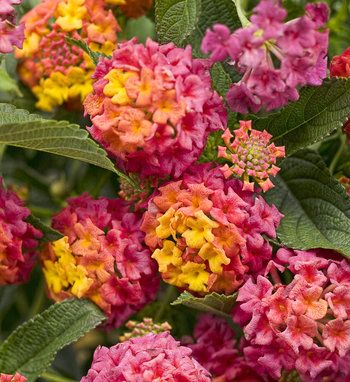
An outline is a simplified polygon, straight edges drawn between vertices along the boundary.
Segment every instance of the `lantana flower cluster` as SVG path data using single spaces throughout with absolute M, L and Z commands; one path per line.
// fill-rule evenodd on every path
M 36 257 L 35 253 L 38 245 L 38 240 L 42 237 L 42 233 L 26 221 L 30 214 L 29 209 L 25 207 L 23 202 L 13 191 L 5 189 L 0 178 L 0 285 L 26 282 L 35 263 Z
M 22 22 L 26 24 L 25 33 L 26 38 L 22 50 L 17 50 L 16 55 L 20 59 L 19 74 L 22 81 L 31 88 L 38 100 L 36 106 L 45 111 L 52 111 L 56 106 L 65 105 L 70 109 L 81 109 L 82 102 L 88 93 L 92 91 L 92 75 L 94 71 L 94 64 L 88 55 L 79 47 L 71 45 L 66 41 L 66 37 L 81 40 L 93 51 L 110 54 L 116 46 L 116 35 L 120 28 L 111 10 L 107 11 L 103 0 L 43 0 L 23 17 Z
M 139 382 L 167 381 L 172 382 L 182 381 L 211 382 L 210 374 L 191 356 L 192 351 L 188 348 L 183 346 L 171 336 L 169 332 L 159 334 L 149 334 L 142 337 L 133 338 L 127 341 L 108 348 L 104 347 L 98 347 L 95 352 L 91 368 L 86 376 L 82 378 L 81 382 L 105 381 L 122 382 L 132 381 Z
M 328 31 L 320 31 L 328 19 L 328 6 L 323 3 L 308 4 L 304 16 L 285 22 L 287 13 L 277 0 L 262 0 L 255 8 L 249 24 L 245 27 L 238 29 L 232 34 L 227 26 L 220 24 L 214 25 L 213 29 L 207 31 L 202 43 L 202 52 L 209 53 L 214 62 L 226 60 L 226 58 L 230 58 L 236 69 L 242 76 L 240 81 L 233 84 L 227 96 L 227 100 L 233 111 L 246 113 L 250 110 L 257 113 L 260 109 L 273 110 L 299 98 L 297 87 L 308 85 L 320 85 L 326 76 L 327 65 Z
M 26 378 L 19 373 L 16 373 L 13 375 L 8 374 L 0 373 L 0 382 L 26 382 L 27 380 L 27 378 Z
M 190 165 L 198 159 L 205 145 L 210 132 L 223 129 L 226 123 L 226 112 L 223 106 L 221 97 L 211 88 L 211 80 L 206 60 L 192 59 L 192 51 L 190 46 L 184 49 L 178 48 L 173 43 L 161 45 L 149 39 L 144 46 L 134 39 L 120 44 L 111 59 L 101 59 L 95 71 L 94 93 L 88 96 L 84 103 L 86 112 L 91 118 L 93 125 L 89 129 L 93 137 L 112 155 L 118 160 L 118 164 L 130 172 L 139 173 L 142 177 L 151 176 L 164 177 L 170 175 L 176 178 Z
M 252 128 L 252 121 L 240 121 L 240 128 L 234 131 L 235 138 L 232 140 L 233 136 L 228 128 L 226 129 L 222 137 L 226 147 L 218 146 L 218 157 L 226 159 L 232 163 L 232 167 L 226 164 L 221 168 L 225 178 L 229 178 L 233 174 L 243 179 L 243 190 L 254 191 L 254 179 L 263 191 L 267 191 L 274 186 L 270 179 L 270 176 L 276 176 L 280 169 L 276 164 L 276 160 L 285 156 L 285 147 L 277 147 L 272 143 L 270 144 L 271 135 L 265 130 L 261 132 Z
M 153 0 L 106 0 L 106 3 L 111 5 L 118 6 L 119 6 L 120 10 L 125 14 L 125 16 L 132 18 L 137 18 L 142 16 L 148 12 L 151 8 L 153 3 Z
M 17 25 L 16 18 L 16 11 L 14 6 L 22 3 L 22 0 L 1 0 L 0 3 L 0 54 L 5 53 L 11 53 L 14 47 L 22 48 L 24 37 L 24 23 Z
M 230 294 L 242 284 L 247 274 L 253 274 L 262 270 L 272 256 L 272 248 L 263 235 L 273 238 L 276 236 L 276 229 L 282 216 L 274 206 L 269 206 L 261 196 L 254 197 L 254 193 L 242 190 L 242 182 L 237 179 L 226 180 L 218 167 L 212 169 L 210 164 L 194 165 L 180 180 L 170 182 L 160 187 L 150 201 L 142 223 L 142 228 L 146 234 L 145 241 L 153 251 L 152 258 L 156 259 L 163 279 L 167 283 L 201 294 L 216 292 Z
M 109 199 L 102 197 L 96 200 L 87 194 L 67 200 L 70 205 L 53 218 L 53 228 L 66 236 L 50 244 L 41 254 L 41 259 L 50 297 L 57 301 L 73 296 L 80 298 L 88 298 L 97 304 L 109 317 L 108 325 L 116 327 L 120 325 L 129 317 L 155 298 L 159 283 L 155 264 L 151 258 L 150 253 L 144 244 L 144 235 L 140 230 L 140 217 L 134 213 L 128 212 L 128 205 L 120 199 Z
M 350 371 L 350 266 L 347 260 L 338 260 L 336 254 L 329 250 L 299 251 L 280 249 L 277 253 L 276 262 L 270 262 L 268 269 L 270 277 L 259 275 L 256 280 L 250 279 L 240 288 L 237 300 L 240 304 L 234 318 L 244 326 L 244 335 L 251 345 L 244 348 L 245 356 L 250 365 L 260 372 L 269 374 L 276 379 L 280 377 L 282 370 L 290 371 L 295 369 L 300 374 L 302 381 L 343 381 Z M 286 285 L 282 284 L 279 273 L 286 269 L 292 276 L 292 281 Z
M 126 328 L 129 329 L 129 332 L 125 332 L 119 339 L 122 343 L 123 342 L 132 338 L 143 336 L 152 333 L 157 334 L 168 331 L 172 329 L 171 325 L 167 322 L 155 323 L 152 318 L 143 317 L 142 322 L 132 321 L 128 321 L 125 325 Z
M 206 369 L 211 373 L 213 382 L 229 382 L 244 381 L 255 382 L 270 381 L 270 379 L 257 374 L 246 362 L 240 350 L 239 345 L 236 339 L 236 334 L 228 324 L 226 320 L 223 318 L 209 314 L 202 314 L 199 317 L 194 329 L 193 338 L 185 336 L 182 340 L 183 344 L 189 347 L 192 351 L 193 357 Z

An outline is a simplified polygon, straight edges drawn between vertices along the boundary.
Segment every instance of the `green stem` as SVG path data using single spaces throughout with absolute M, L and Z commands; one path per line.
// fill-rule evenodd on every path
M 29 317 L 27 318 L 31 318 L 37 314 L 40 313 L 43 307 L 45 300 L 45 287 L 43 279 L 41 279 L 40 283 L 37 289 L 34 299 L 34 303 L 31 308 L 29 313 Z
M 248 26 L 250 23 L 250 22 L 247 17 L 246 18 L 245 12 L 242 6 L 241 0 L 232 0 L 236 7 L 237 14 L 242 25 L 244 27 Z
M 75 382 L 77 381 L 67 378 L 66 378 L 55 373 L 49 371 L 45 371 L 41 376 L 41 378 L 45 379 L 46 381 L 53 382 Z
M 340 136 L 341 142 L 337 151 L 329 167 L 329 172 L 330 170 L 331 175 L 333 175 L 336 168 L 339 160 L 346 145 L 346 136 L 345 134 L 341 134 Z

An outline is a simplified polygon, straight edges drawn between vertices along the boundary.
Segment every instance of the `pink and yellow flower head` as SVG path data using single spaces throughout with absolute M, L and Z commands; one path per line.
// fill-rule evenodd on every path
M 180 180 L 171 182 L 159 188 L 159 190 L 152 198 L 143 219 L 142 228 L 146 234 L 145 242 L 153 252 L 152 256 L 157 262 L 164 281 L 183 289 L 200 294 L 215 292 L 230 294 L 240 286 L 248 275 L 260 272 L 271 258 L 273 249 L 262 235 L 266 235 L 272 238 L 276 236 L 276 229 L 282 216 L 274 206 L 270 207 L 260 196 L 256 196 L 251 192 L 242 190 L 242 184 L 238 179 L 226 180 L 219 168 L 212 168 L 208 165 L 195 165 L 189 169 Z
M 178 48 L 173 44 L 161 45 L 149 39 L 144 46 L 134 39 L 120 44 L 111 59 L 106 58 L 99 61 L 95 74 L 94 93 L 88 96 L 84 103 L 86 112 L 91 118 L 93 125 L 89 129 L 93 137 L 109 151 L 127 171 L 139 173 L 142 177 L 151 176 L 164 177 L 170 175 L 178 178 L 185 169 L 197 160 L 205 145 L 210 132 L 223 129 L 226 123 L 226 114 L 221 98 L 211 87 L 211 81 L 206 61 L 192 58 L 191 47 Z
M 240 304 L 233 317 L 244 327 L 244 335 L 250 343 L 244 350 L 247 359 L 251 366 L 260 372 L 269 374 L 277 380 L 283 371 L 289 372 L 296 369 L 302 380 L 316 382 L 325 380 L 334 381 L 343 381 L 350 371 L 350 265 L 348 261 L 339 257 L 333 252 L 328 250 L 302 251 L 294 251 L 287 249 L 280 249 L 277 253 L 276 259 L 268 265 L 265 276 L 259 275 L 256 279 L 251 278 L 240 288 L 237 300 Z M 287 269 L 293 277 L 292 281 L 285 286 L 281 281 L 280 274 Z
M 30 214 L 30 210 L 25 207 L 22 201 L 13 191 L 4 189 L 1 178 L 0 180 L 0 285 L 20 283 L 27 281 L 36 259 L 35 252 L 38 244 L 38 240 L 42 237 L 42 233 L 26 221 Z
M 125 16 L 133 18 L 137 18 L 144 15 L 145 14 L 151 9 L 153 2 L 153 0 L 106 0 L 106 3 L 113 6 L 119 6 L 120 10 L 125 14 Z
M 13 375 L 6 374 L 0 373 L 0 382 L 26 382 L 27 380 L 28 379 L 18 373 L 16 373 Z M 1 1 L 0 4 L 1 6 Z
M 188 381 L 199 382 L 211 382 L 210 373 L 202 367 L 191 355 L 192 351 L 188 348 L 182 345 L 171 336 L 169 332 L 165 332 L 158 334 L 148 334 L 142 337 L 133 338 L 127 341 L 118 344 L 110 348 L 100 347 L 96 349 L 91 367 L 86 376 L 82 378 L 81 382 L 107 382 L 111 381 L 116 382 L 124 382 L 128 381 L 147 382 L 167 381 L 172 382 L 184 382 Z
M 107 54 L 111 53 L 116 45 L 116 36 L 120 28 L 112 12 L 105 10 L 104 0 L 44 0 L 29 12 L 22 19 L 26 26 L 25 31 L 25 38 L 23 49 L 16 51 L 16 56 L 20 59 L 19 70 L 20 77 L 25 84 L 30 87 L 38 99 L 37 108 L 47 111 L 52 111 L 56 106 L 65 105 L 70 108 L 81 108 L 82 102 L 92 89 L 94 65 L 89 56 L 80 49 L 67 43 L 65 36 L 84 41 L 91 50 Z
M 240 128 L 234 131 L 235 137 L 232 142 L 233 136 L 227 128 L 222 136 L 226 147 L 219 146 L 219 152 L 218 156 L 226 159 L 232 163 L 232 167 L 225 163 L 221 170 L 226 178 L 235 175 L 243 180 L 243 190 L 254 191 L 254 180 L 261 187 L 263 191 L 267 191 L 274 186 L 269 177 L 274 176 L 279 172 L 280 168 L 276 166 L 276 159 L 285 157 L 285 147 L 276 147 L 273 143 L 270 144 L 271 135 L 265 130 L 262 132 L 252 128 L 252 121 L 240 121 Z
M 144 235 L 140 230 L 140 218 L 134 213 L 128 212 L 128 205 L 120 199 L 114 199 L 100 198 L 96 200 L 86 194 L 68 200 L 69 206 L 53 218 L 53 227 L 65 236 L 61 239 L 49 244 L 41 254 L 41 259 L 50 297 L 57 301 L 73 296 L 80 298 L 88 298 L 97 304 L 109 317 L 108 326 L 118 327 L 130 316 L 155 298 L 159 283 L 155 265 L 143 241 Z
M 22 3 L 22 0 L 0 0 L 0 54 L 9 53 L 13 51 L 14 47 L 22 48 L 24 37 L 24 23 L 17 25 L 16 18 L 16 11 L 14 6 Z

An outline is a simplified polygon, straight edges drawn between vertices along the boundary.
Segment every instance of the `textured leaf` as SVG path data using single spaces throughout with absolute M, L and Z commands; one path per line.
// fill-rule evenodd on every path
M 4 67 L 0 67 L 0 92 L 6 92 L 11 93 L 18 96 L 21 96 L 21 93 L 17 85 L 17 82 L 12 78 L 9 75 Z
M 332 79 L 324 82 L 324 84 L 318 87 L 307 87 L 301 90 L 301 95 L 298 101 L 290 104 L 279 112 L 266 117 L 259 119 L 254 122 L 254 127 L 260 130 L 265 129 L 273 135 L 274 142 L 278 145 L 285 146 L 288 154 L 291 154 L 316 142 L 320 141 L 325 137 L 344 124 L 350 114 L 350 80 L 340 79 Z
M 12 105 L 8 104 L 0 104 L 0 144 L 4 144 L 24 148 L 37 150 L 59 155 L 75 159 L 101 167 L 116 173 L 130 182 L 130 179 L 124 174 L 116 169 L 113 163 L 107 157 L 106 152 L 102 149 L 92 140 L 88 136 L 88 132 L 78 127 L 80 126 L 64 121 L 60 121 L 44 119 L 38 115 L 32 114 L 25 110 L 17 109 Z
M 186 45 L 186 41 L 198 23 L 200 12 L 200 0 L 156 0 L 155 7 L 156 30 L 157 30 L 158 39 L 161 43 L 174 42 L 176 45 L 181 46 Z
M 215 292 L 207 295 L 203 298 L 195 297 L 191 294 L 185 290 L 173 303 L 172 301 L 171 305 L 182 305 L 202 311 L 223 316 L 228 317 L 235 303 L 236 299 L 236 294 L 228 296 L 216 293 Z
M 47 225 L 43 223 L 40 219 L 36 217 L 31 214 L 28 218 L 27 221 L 42 232 L 43 233 L 43 237 L 41 239 L 42 242 L 49 242 L 58 240 L 64 236 L 59 232 L 53 229 Z
M 265 195 L 268 202 L 275 204 L 279 211 L 285 215 L 278 230 L 278 236 L 282 243 L 290 247 L 298 249 L 325 248 L 336 250 L 350 258 L 350 198 L 338 181 L 331 176 L 321 157 L 315 152 L 308 150 L 302 150 L 283 161 L 279 175 L 274 180 L 275 187 Z
M 88 45 L 85 41 L 76 39 L 66 36 L 65 38 L 68 44 L 76 46 L 81 49 L 86 53 L 88 54 L 95 66 L 96 64 L 97 66 L 100 57 L 105 55 L 91 50 Z
M 0 347 L 0 368 L 1 372 L 11 374 L 19 372 L 28 378 L 28 382 L 34 381 L 49 367 L 57 352 L 65 346 L 75 341 L 102 322 L 105 318 L 102 312 L 92 303 L 86 300 L 66 300 L 51 307 L 16 329 Z

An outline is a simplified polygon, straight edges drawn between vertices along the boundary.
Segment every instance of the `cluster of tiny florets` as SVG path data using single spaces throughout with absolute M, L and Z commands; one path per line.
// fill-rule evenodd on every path
M 262 0 L 255 8 L 249 24 L 245 27 L 238 29 L 233 33 L 225 25 L 215 24 L 212 30 L 207 31 L 202 43 L 202 50 L 206 53 L 210 53 L 213 61 L 222 61 L 229 57 L 242 77 L 240 81 L 233 84 L 227 96 L 229 105 L 236 112 L 245 113 L 249 110 L 256 112 L 262 109 L 273 110 L 299 98 L 297 87 L 308 85 L 320 85 L 327 74 L 327 65 L 328 31 L 320 31 L 328 19 L 328 6 L 323 3 L 308 4 L 304 16 L 285 22 L 287 13 L 277 0 Z
M 276 159 L 285 157 L 285 147 L 277 147 L 269 141 L 273 136 L 264 130 L 263 132 L 253 129 L 251 121 L 240 121 L 240 128 L 233 131 L 236 137 L 232 140 L 233 136 L 227 128 L 222 137 L 226 147 L 218 146 L 219 151 L 218 156 L 227 160 L 232 163 L 232 166 L 225 164 L 221 169 L 225 177 L 228 178 L 232 175 L 239 177 L 243 180 L 243 190 L 254 191 L 254 179 L 263 191 L 267 191 L 274 186 L 269 177 L 274 176 L 279 172 L 280 168 L 276 166 Z
M 108 325 L 117 327 L 129 317 L 155 298 L 159 282 L 156 272 L 156 266 L 150 256 L 150 252 L 144 244 L 144 235 L 140 229 L 140 220 L 138 215 L 128 211 L 128 205 L 120 199 L 108 199 L 102 197 L 96 200 L 86 194 L 79 197 L 68 200 L 69 206 L 53 218 L 53 228 L 65 235 L 62 239 L 49 244 L 41 254 L 41 259 L 49 293 L 52 298 L 59 301 L 72 296 L 80 298 L 89 298 L 104 310 L 109 318 Z
M 192 59 L 192 51 L 190 46 L 184 49 L 178 48 L 173 44 L 161 45 L 149 39 L 144 46 L 133 40 L 119 44 L 112 58 L 101 59 L 94 74 L 95 81 L 93 94 L 89 95 L 84 102 L 85 110 L 92 120 L 92 125 L 89 130 L 94 138 L 113 156 L 117 159 L 117 163 L 128 171 L 139 173 L 142 177 L 150 176 L 164 177 L 170 175 L 178 178 L 188 166 L 197 160 L 203 149 L 210 132 L 224 128 L 226 123 L 226 114 L 221 98 L 211 87 L 211 80 L 206 60 Z
M 153 252 L 152 257 L 157 261 L 163 280 L 178 287 L 202 294 L 216 292 L 230 294 L 242 284 L 247 273 L 259 272 L 272 257 L 272 249 L 269 243 L 262 235 L 266 235 L 272 238 L 276 236 L 276 229 L 282 216 L 274 206 L 269 206 L 260 195 L 255 197 L 254 192 L 242 191 L 243 183 L 236 179 L 226 180 L 218 167 L 212 169 L 210 165 L 195 165 L 179 180 L 162 185 L 151 199 L 143 219 L 142 228 L 146 234 L 145 241 Z
M 113 380 L 113 382 L 125 382 L 129 381 L 146 382 L 164 381 L 175 382 L 185 381 L 206 382 L 211 382 L 210 374 L 191 356 L 192 351 L 188 348 L 180 345 L 168 332 L 158 334 L 149 334 L 142 337 L 133 338 L 110 348 L 100 347 L 96 349 L 91 367 L 87 375 L 80 382 L 107 382 Z
M 38 245 L 38 240 L 42 237 L 42 233 L 26 221 L 30 214 L 30 210 L 25 207 L 23 202 L 13 191 L 5 189 L 0 178 L 0 285 L 26 282 L 35 263 L 36 257 L 35 253 Z
M 244 334 L 250 345 L 245 347 L 244 354 L 249 364 L 261 373 L 268 373 L 274 378 L 279 378 L 283 370 L 289 371 L 296 370 L 303 381 L 340 380 L 349 374 L 350 346 L 350 266 L 346 260 L 338 259 L 336 255 L 330 251 L 294 251 L 281 248 L 277 253 L 276 261 L 270 263 L 265 276 L 259 275 L 256 280 L 250 279 L 240 288 L 238 295 L 239 308 L 234 315 L 236 321 L 244 325 Z M 286 270 L 292 275 L 292 280 L 288 285 L 281 282 L 280 273 Z
M 44 111 L 52 111 L 56 106 L 65 105 L 70 109 L 81 109 L 82 101 L 92 90 L 92 75 L 95 67 L 89 56 L 78 47 L 71 45 L 66 41 L 66 37 L 81 40 L 88 45 L 91 50 L 107 54 L 111 53 L 116 44 L 116 34 L 119 30 L 119 26 L 111 10 L 107 11 L 103 0 L 43 0 L 23 17 L 22 22 L 26 24 L 23 49 L 17 50 L 16 55 L 20 59 L 19 74 L 22 81 L 31 88 L 38 99 L 36 106 Z
M 157 334 L 168 331 L 172 329 L 171 325 L 167 322 L 155 323 L 152 318 L 144 317 L 142 322 L 132 321 L 128 321 L 125 325 L 126 328 L 129 329 L 129 332 L 126 332 L 119 338 L 121 342 L 127 341 L 132 338 L 143 336 L 150 333 Z

